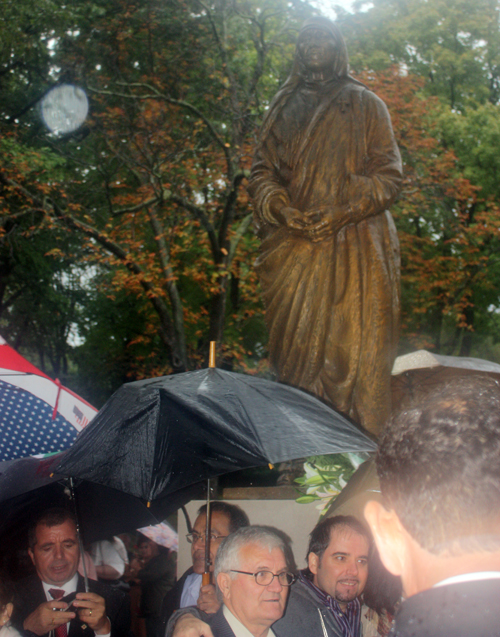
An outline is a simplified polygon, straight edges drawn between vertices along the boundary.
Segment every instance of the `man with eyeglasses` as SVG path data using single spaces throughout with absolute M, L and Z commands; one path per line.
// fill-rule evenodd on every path
M 293 584 L 295 577 L 288 569 L 285 553 L 286 548 L 282 537 L 267 527 L 249 526 L 229 535 L 222 543 L 216 556 L 214 574 L 217 587 L 217 595 L 223 606 L 213 615 L 204 615 L 195 610 L 196 615 L 207 620 L 214 637 L 275 637 L 270 626 L 282 617 L 285 610 L 289 587 Z
M 300 572 L 296 582 L 292 588 L 285 613 L 273 626 L 274 636 L 279 637 L 360 637 L 364 634 L 376 634 L 376 628 L 369 626 L 371 619 L 366 615 L 367 609 L 359 599 L 366 585 L 371 539 L 365 526 L 352 516 L 335 516 L 321 521 L 311 532 L 307 558 L 308 568 Z M 204 617 L 195 610 L 186 609 L 185 614 L 174 617 L 169 625 L 168 637 L 212 637 L 207 625 L 201 621 Z
M 216 596 L 214 584 L 202 585 L 202 576 L 205 565 L 205 537 L 207 516 L 205 504 L 199 510 L 191 533 L 186 536 L 191 545 L 192 567 L 186 571 L 164 598 L 162 609 L 162 618 L 165 625 L 175 610 L 190 606 L 194 606 L 203 611 L 210 614 L 216 613 L 220 607 L 220 603 Z M 250 524 L 247 514 L 238 506 L 221 501 L 217 501 L 210 504 L 210 551 L 211 571 L 213 571 L 215 557 L 223 539 L 233 532 Z

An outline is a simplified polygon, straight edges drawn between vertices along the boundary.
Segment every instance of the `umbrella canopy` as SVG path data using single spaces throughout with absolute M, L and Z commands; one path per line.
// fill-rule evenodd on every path
M 45 458 L 26 458 L 0 463 L 0 546 L 22 545 L 26 543 L 26 534 L 32 520 L 48 508 L 57 507 L 74 508 L 68 479 L 51 473 L 64 456 L 64 452 Z M 119 533 L 135 530 L 139 527 L 156 524 L 188 500 L 199 495 L 202 491 L 198 486 L 181 492 L 165 501 L 159 499 L 150 509 L 140 499 L 108 487 L 84 480 L 74 480 L 74 490 L 79 522 L 83 540 L 87 543 L 106 538 Z
M 421 399 L 438 383 L 467 375 L 476 374 L 491 376 L 496 379 L 500 379 L 500 365 L 483 359 L 464 357 L 438 355 L 422 349 L 396 358 L 392 372 L 392 384 L 393 410 L 397 410 L 407 399 Z
M 54 381 L 21 356 L 0 337 L 0 461 L 63 450 L 69 447 L 76 438 L 77 434 L 96 414 L 97 410 L 58 381 Z
M 145 536 L 159 545 L 173 550 L 178 552 L 178 534 L 171 526 L 168 522 L 163 522 L 157 525 L 137 529 Z
M 348 451 L 373 451 L 377 446 L 368 436 L 346 418 L 307 393 L 285 385 L 250 376 L 210 368 L 196 371 L 126 384 L 115 393 L 88 427 L 82 432 L 57 469 L 59 473 L 91 480 L 126 492 L 149 501 L 171 494 L 188 485 L 228 472 L 316 454 L 338 453 Z

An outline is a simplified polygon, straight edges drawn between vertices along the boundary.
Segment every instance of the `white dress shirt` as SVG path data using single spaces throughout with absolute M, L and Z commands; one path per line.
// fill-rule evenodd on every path
M 495 571 L 487 572 L 479 572 L 467 573 L 447 578 L 434 585 L 436 587 L 457 583 L 476 581 L 494 579 L 500 579 L 500 572 Z
M 227 607 L 228 606 L 223 605 L 223 614 L 225 618 L 236 637 L 253 637 L 252 633 L 237 619 Z M 267 637 L 275 637 L 275 636 L 271 628 L 268 629 Z
M 50 589 L 63 590 L 64 592 L 63 598 L 64 597 L 71 594 L 77 592 L 78 578 L 78 573 L 76 573 L 71 580 L 70 580 L 63 585 L 62 586 L 58 585 L 47 584 L 46 582 L 42 581 L 42 585 L 44 590 L 47 601 L 57 601 L 59 600 L 54 600 L 52 596 L 49 592 Z M 99 636 L 100 637 L 110 637 L 111 633 L 107 633 Z M 66 626 L 68 635 L 69 635 L 70 623 L 69 621 Z

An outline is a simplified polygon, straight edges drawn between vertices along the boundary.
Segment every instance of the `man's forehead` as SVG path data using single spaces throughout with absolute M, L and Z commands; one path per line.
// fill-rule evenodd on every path
M 61 524 L 50 526 L 42 523 L 37 525 L 35 532 L 37 543 L 43 542 L 44 543 L 48 543 L 57 541 L 72 540 L 76 541 L 77 538 L 76 526 L 72 520 L 67 520 Z
M 365 536 L 348 526 L 339 526 L 331 529 L 330 534 L 330 541 L 327 550 L 330 552 L 352 552 L 352 550 L 360 551 L 364 554 L 368 554 L 369 548 L 369 544 L 368 540 Z
M 229 516 L 225 513 L 220 511 L 215 511 L 211 513 L 211 530 L 213 533 L 220 532 L 223 534 L 228 534 L 230 525 L 230 520 Z M 204 531 L 206 527 L 206 514 L 202 513 L 196 518 L 193 529 L 194 528 L 199 531 L 202 530 Z
M 252 542 L 242 546 L 239 552 L 239 560 L 241 570 L 248 570 L 253 572 L 261 568 L 270 568 L 271 564 L 279 563 L 274 568 L 286 568 L 286 560 L 283 552 L 281 548 L 277 547 L 270 549 L 266 546 L 257 542 Z

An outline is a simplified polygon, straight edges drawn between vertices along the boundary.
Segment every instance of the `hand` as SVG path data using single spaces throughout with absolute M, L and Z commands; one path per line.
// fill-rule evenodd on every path
M 111 632 L 111 627 L 110 622 L 106 615 L 105 602 L 104 598 L 94 593 L 77 593 L 75 600 L 73 604 L 78 610 L 79 619 L 90 627 L 97 634 L 107 634 Z
M 216 613 L 219 609 L 221 605 L 216 596 L 216 590 L 214 585 L 209 584 L 200 587 L 200 594 L 197 603 L 198 608 L 203 611 L 210 614 Z
M 50 601 L 42 604 L 37 607 L 34 612 L 29 615 L 24 622 L 23 626 L 25 630 L 29 631 L 41 636 L 76 617 L 75 612 L 64 612 L 68 605 L 66 602 L 58 601 Z M 61 610 L 53 610 L 55 609 L 63 609 Z
M 318 220 L 318 212 L 313 212 L 308 214 L 307 217 L 312 223 L 307 227 L 305 231 L 309 239 L 313 242 L 320 242 L 336 234 L 345 222 L 334 210 L 330 210 L 324 214 L 320 220 Z
M 175 625 L 172 637 L 213 637 L 213 634 L 208 624 L 190 614 L 183 614 L 177 621 Z
M 305 226 L 304 217 L 303 213 L 299 210 L 291 207 L 284 207 L 275 213 L 275 216 L 280 223 L 288 228 L 293 233 L 303 234 Z

